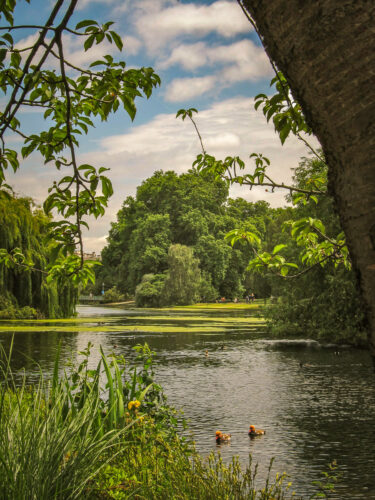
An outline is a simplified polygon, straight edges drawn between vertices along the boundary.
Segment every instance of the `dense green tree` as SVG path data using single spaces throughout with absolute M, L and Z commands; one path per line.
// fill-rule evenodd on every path
M 104 281 L 107 288 L 116 285 L 125 293 L 133 294 L 144 274 L 160 275 L 166 273 L 168 269 L 167 253 L 171 244 L 178 244 L 191 247 L 200 266 L 202 297 L 210 297 L 210 301 L 224 295 L 229 298 L 241 297 L 244 290 L 242 282 L 246 267 L 251 254 L 249 248 L 233 249 L 224 239 L 225 234 L 239 224 L 262 235 L 265 231 L 267 218 L 271 218 L 272 211 L 266 202 L 251 203 L 244 200 L 236 201 L 228 198 L 228 188 L 225 182 L 209 174 L 198 174 L 194 169 L 180 176 L 173 172 L 157 171 L 137 189 L 136 198 L 128 197 L 117 215 L 117 222 L 112 224 L 109 236 L 109 243 L 102 253 L 103 267 L 98 270 L 98 283 Z
M 120 283 L 121 288 L 134 290 L 137 285 L 141 280 L 142 276 L 146 274 L 154 274 L 163 273 L 167 268 L 168 249 L 171 243 L 169 214 L 150 214 L 137 221 L 137 225 L 132 233 L 126 253 L 124 253 L 119 269 L 121 276 L 124 276 L 124 283 Z

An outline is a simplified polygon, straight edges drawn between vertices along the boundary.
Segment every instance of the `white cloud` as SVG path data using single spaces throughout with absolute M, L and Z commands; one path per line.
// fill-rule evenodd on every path
M 108 5 L 116 3 L 117 0 L 80 0 L 77 5 L 77 9 L 80 10 L 84 9 L 90 5 L 95 3 L 108 4 Z
M 123 50 L 125 57 L 128 55 L 134 55 L 138 53 L 142 45 L 141 41 L 137 38 L 133 36 L 129 35 L 125 35 L 122 39 L 124 45 Z
M 180 0 L 137 0 L 136 2 L 133 0 L 114 0 L 117 4 L 112 11 L 113 14 L 117 16 L 121 15 L 123 13 L 133 13 L 135 8 L 137 12 L 137 17 L 147 14 L 147 15 L 151 15 L 155 13 L 158 13 L 162 10 L 168 7 L 179 5 Z
M 162 69 L 177 63 L 186 69 L 191 70 L 203 67 L 208 68 L 222 66 L 220 70 L 211 75 L 203 77 L 190 77 L 174 79 L 167 87 L 165 93 L 167 100 L 173 102 L 186 100 L 203 94 L 215 87 L 221 89 L 241 81 L 253 81 L 271 76 L 273 71 L 263 48 L 256 46 L 251 40 L 243 40 L 232 44 L 213 47 L 201 42 L 194 44 L 183 44 L 175 48 L 169 56 L 159 64 Z
M 15 49 L 20 50 L 27 48 L 32 48 L 38 39 L 39 33 L 36 32 L 31 34 L 25 38 L 18 41 L 15 45 Z
M 165 92 L 167 101 L 174 102 L 185 101 L 200 96 L 213 89 L 216 83 L 217 79 L 215 76 L 203 76 L 205 77 L 181 78 L 174 79 L 167 87 Z
M 188 70 L 194 70 L 203 67 L 216 67 L 220 64 L 225 65 L 235 66 L 237 70 L 244 67 L 249 68 L 246 72 L 252 79 L 268 76 L 272 73 L 269 61 L 263 48 L 255 45 L 251 40 L 243 40 L 235 43 L 226 45 L 210 46 L 203 42 L 198 42 L 194 44 L 182 44 L 174 48 L 168 57 L 161 61 L 158 65 L 161 69 L 168 68 L 173 65 L 179 65 Z
M 154 7 L 151 11 L 146 8 L 144 2 L 140 2 L 138 6 L 139 10 L 135 21 L 136 29 L 143 39 L 149 50 L 156 51 L 168 44 L 172 40 L 181 36 L 191 35 L 196 36 L 204 36 L 210 33 L 216 33 L 226 38 L 232 37 L 241 33 L 248 33 L 253 29 L 236 2 L 232 1 L 219 0 L 209 5 L 198 5 L 193 3 L 185 4 L 177 4 L 165 8 L 165 2 L 155 2 Z
M 170 67 L 173 65 L 179 65 L 188 70 L 194 70 L 211 63 L 209 56 L 210 50 L 205 42 L 199 42 L 192 44 L 182 44 L 174 48 L 168 57 L 157 64 L 160 69 L 165 69 Z
M 204 145 L 208 150 L 215 149 L 215 151 L 220 151 L 225 153 L 227 151 L 236 147 L 240 147 L 241 143 L 240 136 L 236 134 L 228 132 L 221 132 L 216 135 L 212 137 L 212 136 L 206 139 Z

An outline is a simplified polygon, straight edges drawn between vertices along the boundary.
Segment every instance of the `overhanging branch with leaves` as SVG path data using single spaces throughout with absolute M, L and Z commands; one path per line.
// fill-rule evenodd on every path
M 144 96 L 149 98 L 154 88 L 160 84 L 160 79 L 152 68 L 127 69 L 125 61 L 115 61 L 111 54 L 85 68 L 72 64 L 64 52 L 64 35 L 81 37 L 84 51 L 88 51 L 94 45 L 106 41 L 114 44 L 121 52 L 123 45 L 121 38 L 112 28 L 113 22 L 107 22 L 101 25 L 93 20 L 83 20 L 73 27 L 69 24 L 78 0 L 57 0 L 45 24 L 37 25 L 15 25 L 13 16 L 16 1 L 2 3 L 0 7 L 0 19 L 6 20 L 7 25 L 1 27 L 0 44 L 0 88 L 8 98 L 3 112 L 0 116 L 0 188 L 7 188 L 5 172 L 9 167 L 16 171 L 20 167 L 20 152 L 6 147 L 8 135 L 13 133 L 24 139 L 21 156 L 24 160 L 37 150 L 45 163 L 53 163 L 58 170 L 71 169 L 49 188 L 49 194 L 44 204 L 45 213 L 55 212 L 64 219 L 50 222 L 50 238 L 57 242 L 56 259 L 49 271 L 49 279 L 69 277 L 76 283 L 94 278 L 93 263 L 84 262 L 82 229 L 88 226 L 85 217 L 92 215 L 96 218 L 103 215 L 113 189 L 105 167 L 96 168 L 86 164 L 80 165 L 77 156 L 80 135 L 86 134 L 93 125 L 93 118 L 98 117 L 103 121 L 122 107 L 133 121 L 136 113 L 135 98 Z M 17 117 L 23 105 L 45 109 L 43 116 L 51 126 L 47 129 L 33 134 L 25 134 Z M 11 33 L 25 31 L 37 34 L 35 45 L 18 49 Z M 53 60 L 58 60 L 58 70 L 53 68 Z

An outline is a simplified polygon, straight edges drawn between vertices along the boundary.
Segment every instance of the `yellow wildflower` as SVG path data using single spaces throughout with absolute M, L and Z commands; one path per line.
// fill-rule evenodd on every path
M 138 400 L 134 400 L 136 401 L 130 401 L 128 404 L 128 409 L 131 410 L 134 408 L 138 409 L 141 404 Z

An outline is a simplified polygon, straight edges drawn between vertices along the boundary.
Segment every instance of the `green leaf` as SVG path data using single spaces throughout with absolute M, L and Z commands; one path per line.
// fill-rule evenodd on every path
M 84 50 L 86 51 L 90 48 L 91 48 L 95 40 L 95 35 L 90 35 L 86 40 L 84 44 Z
M 279 135 L 282 146 L 283 145 L 289 134 L 291 130 L 291 126 L 289 122 L 287 125 L 286 125 L 280 130 Z
M 0 49 L 0 62 L 2 62 L 6 57 L 8 51 L 6 50 L 8 49 Z
M 13 38 L 10 33 L 6 33 L 1 37 L 4 39 L 8 42 L 10 46 L 12 46 L 14 42 L 13 43 Z
M 275 246 L 272 253 L 275 255 L 277 253 L 284 248 L 285 248 L 288 246 L 284 244 L 279 244 Z
M 284 264 L 290 267 L 298 269 L 298 265 L 294 263 L 288 263 Z
M 123 47 L 123 43 L 121 37 L 114 31 L 110 31 L 111 36 L 117 47 L 120 51 L 121 51 Z
M 181 109 L 179 110 L 178 110 L 176 114 L 176 118 L 178 118 L 180 115 L 186 115 L 186 111 L 185 109 Z M 184 120 L 184 116 L 183 117 Z
M 19 52 L 13 52 L 11 55 L 11 65 L 16 68 L 18 68 L 20 65 L 21 60 L 21 56 Z
M 78 30 L 84 27 L 95 25 L 98 26 L 98 23 L 94 20 L 83 20 L 76 25 L 75 29 Z
M 106 65 L 106 62 L 101 60 L 96 60 L 98 61 L 95 61 L 89 65 L 89 67 L 93 67 L 101 65 Z
M 130 117 L 132 121 L 134 120 L 136 113 L 136 108 L 133 99 L 130 98 L 126 96 L 123 96 L 122 98 L 124 109 L 126 110 Z
M 280 274 L 284 277 L 287 276 L 288 272 L 289 272 L 288 267 L 284 266 L 282 266 L 280 270 Z

